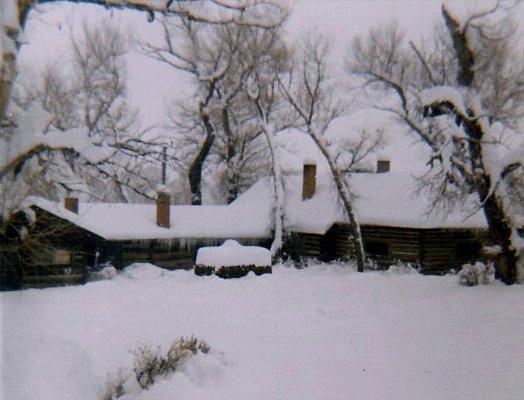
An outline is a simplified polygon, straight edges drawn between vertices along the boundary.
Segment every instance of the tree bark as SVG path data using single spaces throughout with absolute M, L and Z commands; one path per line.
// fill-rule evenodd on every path
M 459 118 L 469 139 L 468 144 L 469 158 L 471 170 L 476 172 L 474 184 L 488 224 L 489 236 L 492 243 L 500 246 L 504 263 L 496 263 L 496 276 L 506 284 L 514 284 L 517 279 L 517 259 L 516 252 L 511 245 L 511 239 L 512 229 L 502 203 L 492 188 L 493 182 L 484 165 L 482 154 L 482 141 L 485 133 L 476 116 L 471 112 L 469 118 Z M 442 12 L 448 30 L 451 37 L 458 62 L 457 83 L 461 86 L 474 89 L 473 85 L 475 76 L 475 56 L 467 35 L 467 24 L 463 28 L 459 22 L 443 5 Z
M 503 263 L 496 263 L 496 277 L 506 284 L 514 284 L 517 280 L 517 257 L 516 252 L 512 247 L 511 242 L 512 228 L 505 213 L 503 205 L 501 201 L 496 195 L 495 191 L 491 190 L 493 183 L 490 176 L 486 171 L 483 160 L 481 142 L 484 133 L 477 120 L 466 120 L 461 122 L 463 122 L 466 133 L 470 139 L 468 148 L 470 157 L 471 169 L 476 172 L 475 184 L 480 203 L 483 204 L 483 210 L 488 226 L 490 242 L 500 246 Z
M 314 141 L 328 163 L 331 172 L 348 217 L 352 234 L 351 237 L 351 241 L 353 245 L 357 263 L 358 272 L 364 272 L 365 258 L 363 247 L 363 243 L 361 234 L 360 225 L 357 221 L 347 187 L 342 177 L 340 172 L 331 158 L 329 152 L 320 139 L 315 133 L 310 130 L 309 132 L 310 136 Z
M 460 86 L 471 86 L 474 78 L 474 55 L 469 45 L 468 39 L 464 28 L 461 29 L 460 22 L 454 18 L 444 5 L 442 7 L 442 12 L 446 25 L 451 37 L 459 66 L 457 82 Z
M 236 155 L 235 139 L 231 128 L 228 105 L 222 109 L 222 122 L 227 142 L 227 151 L 226 155 L 227 171 L 227 203 L 230 204 L 238 197 L 239 190 L 238 183 L 239 180 L 238 173 L 235 166 L 234 159 Z
M 214 130 L 210 121 L 210 117 L 204 109 L 203 104 L 200 107 L 200 115 L 206 131 L 206 137 L 203 144 L 194 160 L 193 161 L 189 170 L 188 177 L 192 195 L 191 204 L 194 205 L 202 205 L 202 193 L 201 189 L 202 175 L 202 171 L 205 160 L 209 154 L 215 139 Z

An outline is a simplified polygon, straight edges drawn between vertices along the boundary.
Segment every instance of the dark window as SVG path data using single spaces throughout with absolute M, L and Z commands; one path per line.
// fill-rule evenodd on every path
M 382 242 L 375 242 L 371 241 L 371 242 L 366 241 L 364 244 L 365 253 L 369 256 L 376 257 L 387 257 L 389 253 L 389 248 L 388 243 Z
M 455 247 L 455 260 L 460 263 L 464 263 L 477 261 L 480 257 L 481 243 L 474 240 L 464 241 L 456 242 Z

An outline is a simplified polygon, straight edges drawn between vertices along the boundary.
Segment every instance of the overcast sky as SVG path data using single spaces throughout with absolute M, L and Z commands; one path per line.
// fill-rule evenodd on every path
M 366 32 L 371 28 L 397 20 L 409 38 L 417 41 L 431 34 L 434 26 L 442 21 L 440 11 L 443 1 L 421 0 L 360 1 L 346 0 L 295 0 L 287 26 L 290 42 L 311 31 L 327 35 L 333 43 L 333 60 L 336 69 L 340 70 L 348 44 L 355 35 Z M 91 24 L 104 18 L 109 19 L 111 23 L 118 26 L 131 37 L 135 36 L 147 41 L 159 36 L 158 24 L 146 22 L 146 14 L 132 11 L 110 11 L 94 5 L 74 5 L 67 3 L 39 6 L 37 12 L 32 12 L 27 28 L 26 42 L 21 51 L 20 64 L 23 70 L 38 75 L 42 66 L 54 63 L 60 65 L 69 58 L 68 43 L 70 31 L 77 29 L 84 20 Z M 190 77 L 132 51 L 127 58 L 129 83 L 128 92 L 130 101 L 138 110 L 145 125 L 162 124 L 165 120 L 165 106 L 171 99 L 184 99 L 191 95 Z M 413 146 L 414 139 L 396 132 L 391 132 L 387 152 L 393 157 L 393 169 L 421 170 L 424 164 L 420 155 L 421 146 Z M 376 116 L 367 112 L 357 112 L 350 117 L 336 123 L 333 129 L 343 132 L 377 123 Z M 476 1 L 446 1 L 453 11 L 460 15 L 487 8 L 494 3 L 490 0 Z M 524 20 L 524 4 L 514 11 L 517 20 Z M 520 26 L 520 36 L 524 31 L 524 26 Z

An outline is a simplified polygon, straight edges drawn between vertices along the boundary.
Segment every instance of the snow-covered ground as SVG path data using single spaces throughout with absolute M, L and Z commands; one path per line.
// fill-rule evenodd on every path
M 524 399 L 524 285 L 507 287 L 497 283 L 485 286 L 465 287 L 458 285 L 456 276 L 432 277 L 415 274 L 369 272 L 359 274 L 346 266 L 315 266 L 301 270 L 276 266 L 272 275 L 225 280 L 214 277 L 198 277 L 187 271 L 170 272 L 143 265 L 128 269 L 112 280 L 93 282 L 82 286 L 27 290 L 1 294 L 1 399 L 75 400 L 97 399 L 110 372 L 115 374 L 120 366 L 132 370 L 133 356 L 129 351 L 143 344 L 165 348 L 179 337 L 193 334 L 207 341 L 212 347 L 210 354 L 195 356 L 169 379 L 157 381 L 148 391 L 129 393 L 120 399 L 146 400 L 185 399 Z

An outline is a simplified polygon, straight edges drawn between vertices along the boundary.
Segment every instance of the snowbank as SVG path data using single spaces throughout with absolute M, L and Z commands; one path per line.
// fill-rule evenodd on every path
M 135 280 L 145 280 L 156 279 L 164 277 L 169 273 L 169 271 L 148 263 L 133 263 L 124 269 L 120 275 L 127 278 Z
M 271 266 L 271 254 L 269 250 L 265 248 L 257 246 L 243 246 L 234 240 L 226 240 L 221 246 L 207 247 L 200 248 L 197 253 L 196 264 L 213 267 L 232 266 L 246 266 L 250 265 L 259 266 Z
M 2 337 L 2 356 L 0 360 L 2 399 L 47 400 L 74 400 L 97 399 L 105 384 L 107 374 L 115 374 L 120 367 L 132 368 L 134 357 L 129 351 L 143 344 L 166 349 L 177 337 L 194 335 L 207 341 L 217 353 L 191 358 L 180 372 L 165 380 L 159 380 L 147 391 L 127 394 L 122 400 L 219 399 L 235 400 L 372 399 L 405 400 L 493 399 L 518 400 L 524 398 L 524 348 L 521 341 L 524 328 L 524 285 L 506 286 L 497 282 L 468 290 L 458 284 L 456 275 L 439 277 L 416 274 L 396 275 L 371 272 L 359 274 L 346 267 L 322 265 L 299 270 L 275 266 L 273 273 L 261 279 L 244 278 L 232 280 L 196 277 L 190 271 L 177 271 L 188 279 L 172 274 L 156 280 L 136 280 L 116 279 L 79 286 L 0 293 Z

